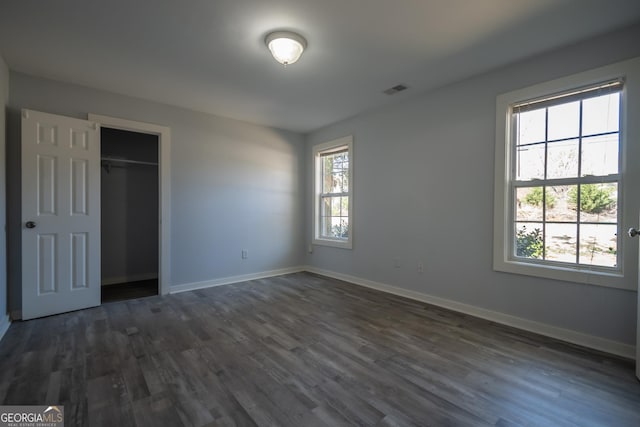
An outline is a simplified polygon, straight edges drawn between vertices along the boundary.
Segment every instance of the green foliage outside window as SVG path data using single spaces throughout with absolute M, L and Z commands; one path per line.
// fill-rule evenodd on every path
M 525 203 L 534 206 L 541 206 L 543 202 L 543 187 L 534 187 L 524 198 Z M 551 208 L 556 204 L 556 199 L 554 195 L 548 192 L 547 192 L 546 196 L 546 200 L 547 208 Z
M 533 258 L 540 259 L 543 255 L 543 239 L 541 230 L 537 228 L 530 232 L 526 232 L 526 227 L 523 226 L 516 234 L 517 252 L 516 251 L 518 257 Z
M 584 212 L 597 214 L 607 210 L 614 206 L 615 200 L 612 194 L 613 190 L 609 187 L 605 187 L 595 184 L 581 184 L 580 205 L 580 210 Z M 571 188 L 569 191 L 569 200 L 574 207 L 577 206 L 578 194 L 577 186 Z
M 348 238 L 349 234 L 349 229 L 348 224 L 346 224 L 343 220 L 340 225 L 336 225 L 332 226 L 332 228 L 331 233 L 333 237 L 342 238 Z

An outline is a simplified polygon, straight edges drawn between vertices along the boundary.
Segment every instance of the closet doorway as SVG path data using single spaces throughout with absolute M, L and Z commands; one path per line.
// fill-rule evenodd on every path
M 158 295 L 159 259 L 159 181 L 158 152 L 159 144 L 157 135 L 110 128 L 101 127 L 101 302 L 107 302 Z
M 157 137 L 158 170 L 157 171 L 159 180 L 157 190 L 159 197 L 156 215 L 158 222 L 157 234 L 158 238 L 158 250 L 157 254 L 158 264 L 158 294 L 163 295 L 170 293 L 170 282 L 171 272 L 170 259 L 171 235 L 171 128 L 161 125 L 96 114 L 88 113 L 88 120 L 97 123 L 101 129 L 107 128 L 115 130 L 128 131 Z

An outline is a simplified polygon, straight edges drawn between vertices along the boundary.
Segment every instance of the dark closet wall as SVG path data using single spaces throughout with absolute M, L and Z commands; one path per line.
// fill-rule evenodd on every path
M 119 162 L 104 162 L 101 171 L 101 253 L 102 284 L 121 283 L 157 277 L 158 269 L 158 201 L 158 166 Z M 101 154 L 103 158 L 107 157 L 154 163 L 158 163 L 158 138 L 154 135 L 105 128 L 101 129 Z

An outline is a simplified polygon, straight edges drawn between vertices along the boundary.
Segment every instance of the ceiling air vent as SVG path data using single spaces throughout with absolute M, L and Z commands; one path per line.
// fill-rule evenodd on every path
M 383 91 L 383 93 L 387 94 L 388 95 L 393 95 L 397 93 L 405 90 L 409 87 L 403 84 L 399 84 Z

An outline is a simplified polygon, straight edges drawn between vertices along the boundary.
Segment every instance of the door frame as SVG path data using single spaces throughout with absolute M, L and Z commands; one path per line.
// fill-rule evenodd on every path
M 158 237 L 159 247 L 159 267 L 158 290 L 160 295 L 167 295 L 170 291 L 170 255 L 171 223 L 171 188 L 170 184 L 171 146 L 171 133 L 169 127 L 148 123 L 89 113 L 88 120 L 98 123 L 102 127 L 148 134 L 158 136 L 158 151 L 159 157 L 158 161 L 159 175 L 159 233 Z

